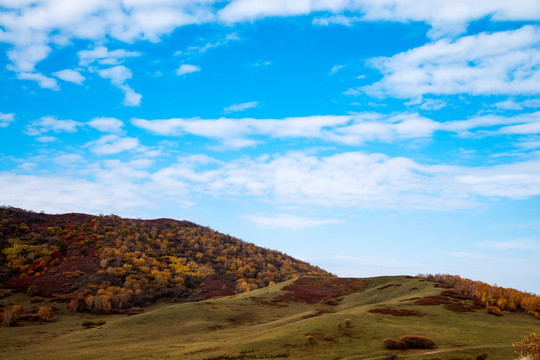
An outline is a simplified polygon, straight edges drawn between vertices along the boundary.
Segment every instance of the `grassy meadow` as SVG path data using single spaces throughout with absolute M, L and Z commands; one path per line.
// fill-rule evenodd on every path
M 489 359 L 502 360 L 512 359 L 512 343 L 520 340 L 531 331 L 540 331 L 540 321 L 525 314 L 503 312 L 502 316 L 489 315 L 484 309 L 461 311 L 455 310 L 473 307 L 472 300 L 448 299 L 454 309 L 442 304 L 418 305 L 418 299 L 438 299 L 444 290 L 427 281 L 406 277 L 379 277 L 366 279 L 348 279 L 332 285 L 331 280 L 321 284 L 318 278 L 311 278 L 310 287 L 304 288 L 295 285 L 297 280 L 291 280 L 265 288 L 237 295 L 190 303 L 160 303 L 146 308 L 144 313 L 132 316 L 80 314 L 68 311 L 65 304 L 58 304 L 57 321 L 40 325 L 24 322 L 14 327 L 0 327 L 0 358 L 5 359 L 195 359 L 199 360 L 238 359 L 382 359 L 390 352 L 381 345 L 385 337 L 398 338 L 403 335 L 420 335 L 432 338 L 438 346 L 431 350 L 393 350 L 400 358 L 419 359 L 474 357 L 481 352 L 488 352 Z M 30 307 L 29 298 L 21 293 L 0 300 L 3 306 L 15 303 Z M 80 325 L 85 320 L 106 320 L 106 325 L 88 329 Z M 342 295 L 328 299 L 323 292 L 325 288 L 338 289 Z M 337 323 L 350 318 L 351 326 L 338 328 Z M 315 340 L 311 343 L 305 338 L 311 334 Z M 396 314 L 411 314 L 415 315 L 396 316 Z

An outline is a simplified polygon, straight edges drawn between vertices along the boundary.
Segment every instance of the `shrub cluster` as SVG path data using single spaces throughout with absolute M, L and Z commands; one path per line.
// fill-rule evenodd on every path
M 431 349 L 435 347 L 435 342 L 431 339 L 427 337 L 411 335 L 403 336 L 396 340 L 390 338 L 386 338 L 383 340 L 383 344 L 386 349 L 393 350 L 418 349 Z
M 81 326 L 82 326 L 86 328 L 91 328 L 99 326 L 106 324 L 106 321 L 102 320 L 94 321 L 87 321 L 89 320 L 81 322 Z
M 531 333 L 520 341 L 514 344 L 513 345 L 514 354 L 518 357 L 523 358 L 529 358 L 532 360 L 540 360 L 540 334 Z

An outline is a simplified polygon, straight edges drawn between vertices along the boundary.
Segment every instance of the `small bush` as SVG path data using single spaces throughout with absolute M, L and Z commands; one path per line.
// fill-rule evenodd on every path
M 419 336 L 413 336 L 410 335 L 406 336 L 402 336 L 399 340 L 405 343 L 407 349 L 431 349 L 435 347 L 435 342 L 431 339 L 427 337 Z
M 347 318 L 343 321 L 343 325 L 348 328 L 350 328 L 352 326 L 352 322 L 351 319 Z
M 38 291 L 37 287 L 35 285 L 31 285 L 27 288 L 26 293 L 27 295 L 32 297 L 36 295 L 37 295 Z
M 390 338 L 387 338 L 383 339 L 383 344 L 386 349 L 391 350 L 402 350 L 406 349 L 406 344 L 403 342 L 399 340 L 395 340 Z
M 502 312 L 500 308 L 496 306 L 488 306 L 490 305 L 486 306 L 486 310 L 488 314 L 492 314 L 494 315 L 501 316 L 502 314 Z
M 343 327 L 343 323 L 341 322 L 337 322 L 337 328 L 341 330 Z
M 386 338 L 383 340 L 383 344 L 386 349 L 393 350 L 416 349 L 431 349 L 435 347 L 435 343 L 432 339 L 425 337 L 421 336 L 417 336 L 407 335 L 408 336 L 403 336 L 396 340 L 390 338 Z
M 488 354 L 487 352 L 483 352 L 479 354 L 478 354 L 475 359 L 476 360 L 486 360 L 488 358 Z
M 312 335 L 307 335 L 306 338 L 306 342 L 307 340 L 308 344 L 313 344 L 315 341 L 315 337 Z

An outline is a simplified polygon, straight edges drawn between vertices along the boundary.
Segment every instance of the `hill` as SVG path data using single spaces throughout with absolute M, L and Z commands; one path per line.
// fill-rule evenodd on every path
M 425 350 L 392 350 L 397 357 L 413 359 L 475 359 L 478 354 L 487 352 L 490 360 L 512 359 L 512 343 L 520 340 L 530 332 L 540 330 L 540 321 L 525 313 L 504 311 L 501 316 L 490 315 L 477 300 L 424 279 L 400 276 L 363 279 L 349 279 L 310 277 L 291 280 L 249 292 L 197 302 L 173 304 L 161 303 L 149 307 L 145 313 L 132 316 L 79 313 L 58 309 L 62 314 L 57 321 L 40 326 L 1 327 L 0 332 L 0 354 L 7 359 L 63 359 L 86 358 L 115 359 L 145 359 L 162 358 L 206 360 L 243 359 L 379 359 L 390 358 L 382 343 L 385 338 L 398 338 L 404 335 L 424 336 L 433 339 L 436 348 Z M 83 320 L 95 322 L 103 319 L 107 323 L 89 330 L 80 326 Z
M 146 220 L 124 219 L 117 216 L 96 216 L 74 213 L 58 215 L 49 215 L 5 207 L 0 209 L 0 283 L 3 295 L 11 293 L 8 289 L 15 289 L 33 296 L 54 298 L 58 301 L 68 302 L 71 310 L 98 313 L 123 313 L 134 307 L 149 305 L 160 299 L 170 298 L 182 301 L 191 301 L 248 291 L 286 280 L 307 275 L 331 276 L 330 273 L 277 251 L 268 250 L 190 222 L 167 219 Z

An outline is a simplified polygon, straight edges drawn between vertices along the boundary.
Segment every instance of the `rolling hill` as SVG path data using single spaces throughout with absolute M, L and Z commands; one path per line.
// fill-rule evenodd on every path
M 0 318 L 5 326 L 0 326 L 0 359 L 147 359 L 160 358 L 207 360 L 248 359 L 388 359 L 399 357 L 414 359 L 477 359 L 484 359 L 487 352 L 489 359 L 512 359 L 512 345 L 530 333 L 540 331 L 540 297 L 450 275 L 400 276 L 357 279 L 339 278 L 323 270 L 279 252 L 261 248 L 190 222 L 167 219 L 146 220 L 124 219 L 117 216 L 94 216 L 76 213 L 51 215 L 4 207 L 0 209 Z M 436 345 L 431 349 L 388 350 L 384 345 L 403 336 L 417 336 L 431 338 Z
M 69 302 L 72 310 L 99 313 L 123 313 L 134 307 L 145 306 L 164 298 L 191 301 L 248 291 L 293 278 L 307 275 L 330 276 L 328 272 L 277 251 L 268 250 L 190 222 L 167 219 L 146 220 L 124 219 L 114 215 L 106 216 L 95 216 L 74 213 L 58 215 L 50 215 L 6 207 L 0 209 L 0 286 L 6 289 L 15 289 L 44 297 L 57 296 L 58 300 Z
M 361 279 L 306 277 L 287 281 L 241 294 L 210 299 L 204 301 L 178 304 L 166 303 L 155 304 L 142 314 L 132 316 L 120 315 L 101 315 L 71 312 L 61 309 L 58 321 L 41 326 L 0 327 L 0 347 L 3 359 L 64 359 L 87 358 L 114 359 L 149 359 L 158 358 L 210 360 L 231 359 L 384 359 L 390 351 L 383 348 L 383 340 L 388 337 L 395 338 L 405 335 L 425 336 L 435 340 L 436 348 L 427 350 L 392 350 L 397 356 L 412 359 L 437 359 L 475 358 L 479 353 L 486 352 L 490 359 L 512 359 L 512 344 L 531 332 L 540 330 L 540 321 L 523 313 L 505 311 L 501 317 L 490 314 L 473 299 L 426 280 L 402 276 Z M 106 324 L 90 329 L 80 327 L 83 320 L 90 321 L 105 320 Z M 350 319 L 350 326 L 337 327 L 346 320 Z

